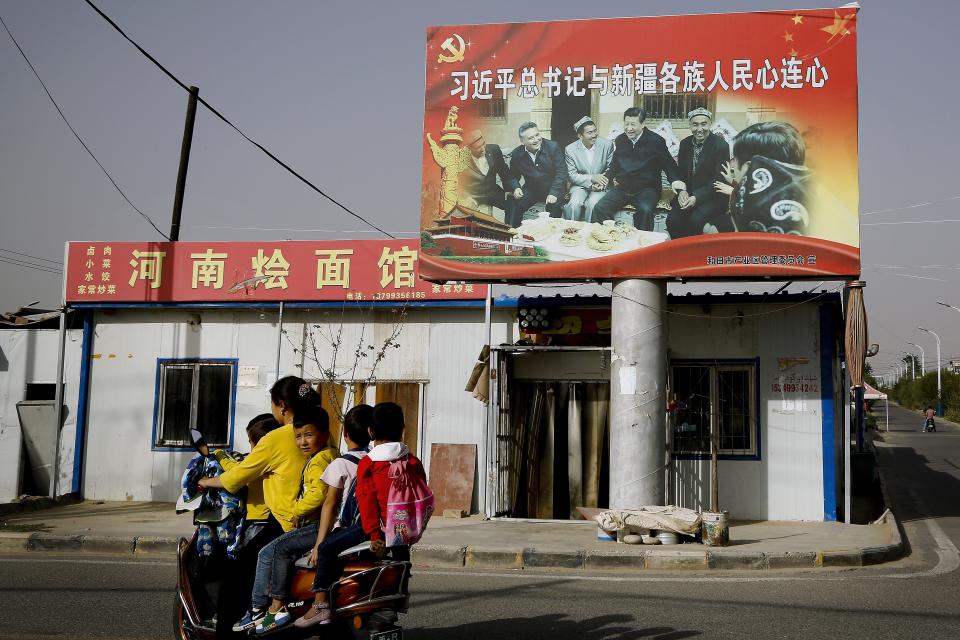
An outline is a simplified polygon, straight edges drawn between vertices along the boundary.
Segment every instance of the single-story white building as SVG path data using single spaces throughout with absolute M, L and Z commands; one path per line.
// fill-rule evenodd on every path
M 610 300 L 606 298 L 499 298 L 487 300 L 379 300 L 281 303 L 252 300 L 235 302 L 69 302 L 82 327 L 68 331 L 64 400 L 67 408 L 61 448 L 59 493 L 74 491 L 89 499 L 173 501 L 191 451 L 185 442 L 186 429 L 198 426 L 212 443 L 247 451 L 244 429 L 251 418 L 270 409 L 268 389 L 277 376 L 292 374 L 329 384 L 331 370 L 339 384 L 335 398 L 344 405 L 390 399 L 403 405 L 408 422 L 407 441 L 429 468 L 433 443 L 461 443 L 477 445 L 474 509 L 503 517 L 570 518 L 572 506 L 604 506 L 607 494 Z M 842 315 L 840 294 L 811 294 L 670 296 L 667 301 L 669 394 L 665 464 L 669 503 L 697 509 L 708 507 L 710 492 L 710 430 L 719 436 L 719 504 L 736 519 L 833 520 L 843 517 L 843 428 Z M 0 500 L 7 501 L 22 492 L 24 455 L 15 406 L 31 384 L 54 381 L 57 331 L 19 329 L 0 332 L 0 385 L 3 414 L 0 418 Z M 489 406 L 464 388 L 484 345 L 492 345 Z

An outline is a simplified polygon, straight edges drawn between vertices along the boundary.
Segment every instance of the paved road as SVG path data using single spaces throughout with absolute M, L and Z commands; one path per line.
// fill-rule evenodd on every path
M 798 638 L 944 639 L 960 637 L 960 556 L 960 429 L 923 435 L 915 415 L 891 406 L 891 431 L 878 446 L 890 483 L 890 491 L 911 545 L 911 556 L 892 565 L 854 570 L 744 573 L 735 575 L 697 574 L 645 574 L 624 579 L 599 576 L 417 572 L 413 585 L 414 605 L 403 621 L 409 639 L 439 640 L 564 639 Z M 0 558 L 1 638 L 169 638 L 174 570 L 173 563 L 70 556 L 22 556 Z

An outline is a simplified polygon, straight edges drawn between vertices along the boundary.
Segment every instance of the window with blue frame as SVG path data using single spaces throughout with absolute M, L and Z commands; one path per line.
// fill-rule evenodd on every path
M 716 434 L 719 455 L 752 457 L 758 455 L 757 388 L 755 362 L 684 362 L 671 365 L 671 388 L 676 406 L 673 416 L 673 454 L 678 455 L 709 455 L 711 451 L 711 435 Z
M 201 432 L 209 446 L 226 447 L 230 444 L 230 426 L 233 409 L 236 368 L 236 361 L 194 360 L 163 360 L 158 363 L 159 392 L 154 447 L 189 447 L 189 429 L 196 429 Z

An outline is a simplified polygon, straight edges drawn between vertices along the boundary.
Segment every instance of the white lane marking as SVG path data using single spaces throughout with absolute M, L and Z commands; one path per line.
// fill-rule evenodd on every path
M 943 575 L 960 568 L 960 552 L 953 542 L 940 526 L 935 519 L 928 517 L 923 521 L 937 545 L 938 562 L 936 566 L 922 574 L 924 577 L 929 576 Z M 923 505 L 925 512 L 929 512 L 925 504 L 913 488 L 908 488 L 908 493 L 915 502 Z M 899 578 L 914 576 L 906 575 L 891 576 Z
M 7 563 L 24 563 L 43 564 L 47 563 L 68 564 L 123 565 L 171 566 L 176 567 L 176 561 L 140 560 L 121 560 L 99 559 L 74 559 L 69 556 L 62 555 L 54 558 L 48 557 L 38 558 L 26 557 L 0 557 L 0 564 Z M 24 552 L 27 553 L 37 553 L 35 552 Z

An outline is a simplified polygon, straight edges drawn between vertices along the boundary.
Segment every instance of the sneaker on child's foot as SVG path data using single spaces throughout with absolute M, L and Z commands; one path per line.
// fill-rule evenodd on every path
M 258 623 L 255 628 L 255 634 L 258 635 L 277 629 L 291 622 L 291 616 L 284 606 L 276 612 L 267 612 L 265 616 Z
M 331 611 L 328 603 L 314 603 L 308 613 L 312 616 L 310 618 L 305 615 L 294 622 L 294 626 L 298 628 L 307 628 L 316 625 L 328 624 L 331 619 Z
M 255 626 L 266 614 L 266 610 L 251 609 L 247 611 L 245 615 L 232 627 L 232 631 L 237 633 L 249 630 Z

